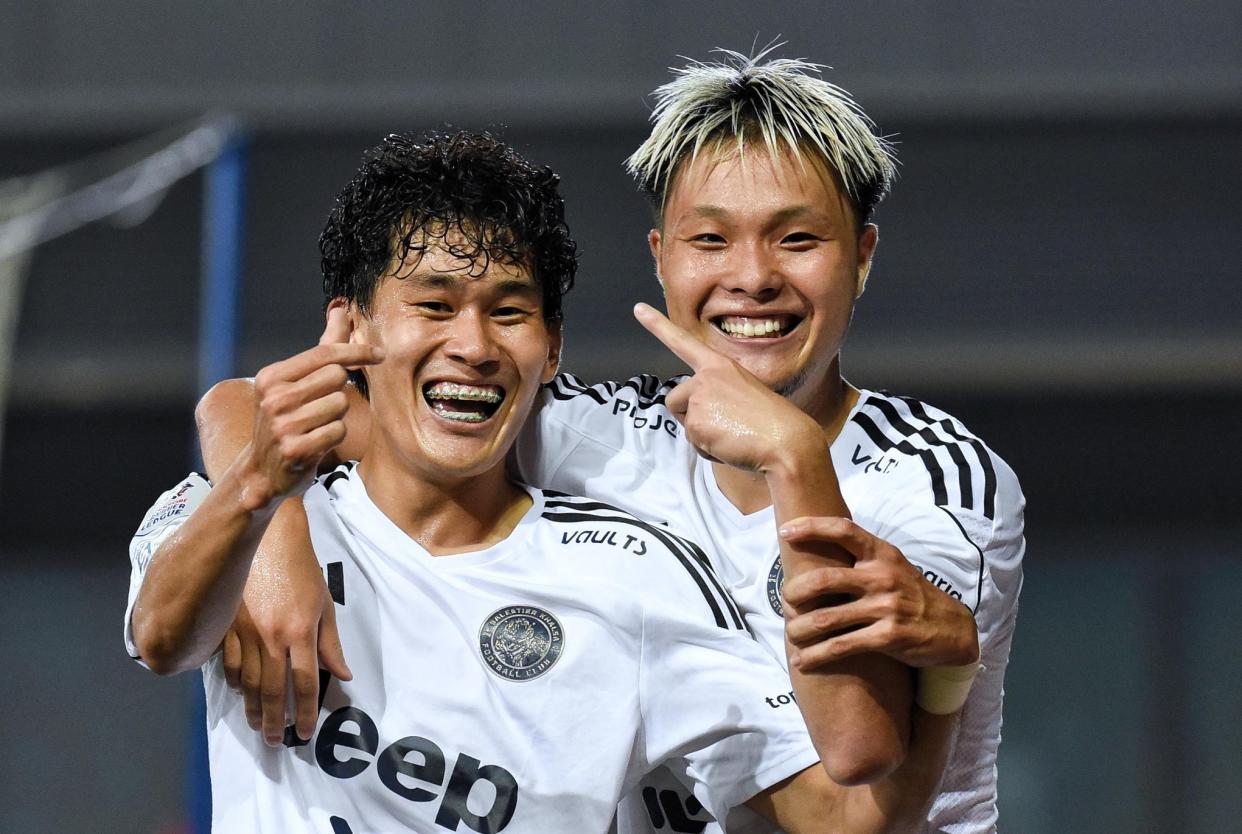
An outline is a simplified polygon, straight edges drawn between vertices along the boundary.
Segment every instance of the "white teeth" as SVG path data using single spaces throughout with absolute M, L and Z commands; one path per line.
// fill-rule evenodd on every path
M 425 397 L 432 409 L 438 416 L 451 421 L 466 423 L 480 423 L 486 421 L 494 410 L 489 407 L 500 403 L 504 397 L 503 389 L 497 386 L 480 386 L 447 382 L 438 382 L 425 389 Z M 463 406 L 459 404 L 465 401 L 483 403 L 482 406 Z
M 433 410 L 440 416 L 449 420 L 466 423 L 479 423 L 487 420 L 487 415 L 480 412 L 456 412 L 445 409 L 441 403 L 433 401 L 432 406 Z
M 757 318 L 734 316 L 729 316 L 718 319 L 718 327 L 724 332 L 732 336 L 745 338 L 762 337 L 772 334 L 779 334 L 791 324 L 789 317 L 785 316 Z
M 445 399 L 477 401 L 495 404 L 501 402 L 503 396 L 496 388 L 440 382 L 427 389 L 426 396 L 430 399 Z

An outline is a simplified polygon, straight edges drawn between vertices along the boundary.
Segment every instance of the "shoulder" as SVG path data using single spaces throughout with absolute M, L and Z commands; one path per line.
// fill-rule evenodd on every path
M 695 609 L 707 620 L 722 629 L 744 631 L 743 618 L 716 575 L 706 554 L 698 544 L 659 525 L 644 521 L 617 507 L 600 501 L 543 489 L 544 503 L 542 518 L 553 530 L 555 539 L 561 546 L 606 548 L 624 561 L 608 560 L 613 568 L 624 572 L 620 578 L 631 592 L 640 596 L 644 605 L 670 604 Z
M 917 399 L 884 392 L 862 391 L 860 402 L 843 431 L 845 465 L 864 474 L 893 475 L 891 486 L 901 493 L 923 492 L 932 504 L 960 518 L 971 518 L 974 527 L 991 528 L 1022 513 L 1024 502 L 1015 472 L 988 445 L 951 414 Z M 990 539 L 992 533 L 977 529 L 971 539 Z
M 576 492 L 592 492 L 587 483 L 605 470 L 615 479 L 620 468 L 626 471 L 626 480 L 644 480 L 666 465 L 687 460 L 694 448 L 683 441 L 683 428 L 664 404 L 667 396 L 685 377 L 665 379 L 650 375 L 589 385 L 571 374 L 560 374 L 543 388 L 537 404 L 516 443 L 513 455 L 518 470 L 526 481 Z
M 206 477 L 196 472 L 191 472 L 178 484 L 162 493 L 145 514 L 134 536 L 137 539 L 153 536 L 171 525 L 178 525 L 188 517 L 211 491 L 211 486 Z
M 679 437 L 680 427 L 665 406 L 665 398 L 686 377 L 680 376 L 664 379 L 653 375 L 643 374 L 621 381 L 608 381 L 590 385 L 570 374 L 558 374 L 543 390 L 541 417 L 581 426 L 586 431 L 601 429 L 619 434 L 635 434 L 644 437 L 652 434 Z
M 641 374 L 622 381 L 608 381 L 589 385 L 573 374 L 561 373 L 544 386 L 545 394 L 558 401 L 575 403 L 582 407 L 607 406 L 611 403 L 620 399 L 640 408 L 649 408 L 662 405 L 668 393 L 687 377 L 681 375 L 665 379 L 649 374 Z
M 862 488 L 854 491 L 865 496 L 866 527 L 899 548 L 933 582 L 978 611 L 995 589 L 1002 599 L 1013 601 L 1021 584 L 1021 564 L 1025 553 L 1024 522 L 1025 500 L 1015 473 L 999 455 L 955 417 L 918 399 L 866 390 L 842 433 L 845 459 L 837 461 Z

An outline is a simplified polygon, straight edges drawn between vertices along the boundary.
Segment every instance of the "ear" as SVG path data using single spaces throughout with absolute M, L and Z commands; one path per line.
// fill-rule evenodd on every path
M 549 348 L 543 375 L 541 381 L 546 384 L 552 381 L 558 371 L 563 342 L 563 329 L 561 320 L 555 320 L 547 323 Z
M 343 297 L 338 297 L 331 300 L 327 306 L 325 316 L 330 319 L 334 310 L 343 310 L 345 314 L 345 321 L 348 332 L 338 332 L 332 335 L 339 341 L 347 341 L 352 344 L 371 344 L 370 321 L 360 310 L 355 302 Z M 358 370 L 352 367 L 347 370 Z
M 873 257 L 878 243 L 878 228 L 875 224 L 867 223 L 858 239 L 857 262 L 856 299 L 863 294 L 872 264 Z
M 648 238 L 649 248 L 654 261 L 655 274 L 663 292 L 664 282 L 661 270 L 661 252 L 662 238 L 660 230 L 654 228 L 649 231 Z

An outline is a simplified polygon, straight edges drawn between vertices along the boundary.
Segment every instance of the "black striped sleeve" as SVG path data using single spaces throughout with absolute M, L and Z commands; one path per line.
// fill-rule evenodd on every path
M 939 506 L 947 506 L 948 498 L 944 472 L 934 454 L 930 450 L 917 448 L 907 440 L 891 440 L 870 415 L 860 409 L 851 419 L 855 424 L 859 425 L 878 448 L 885 451 L 895 450 L 921 459 L 930 476 L 935 503 Z
M 983 505 L 985 517 L 991 519 L 995 518 L 995 507 L 998 480 L 996 470 L 989 451 L 979 439 L 972 436 L 948 419 L 937 420 L 930 416 L 922 402 L 908 397 L 898 397 L 910 409 L 911 414 L 929 426 L 937 426 L 947 435 L 957 441 L 970 446 L 984 474 L 984 486 Z
M 608 401 L 602 393 L 594 388 L 586 385 L 572 375 L 566 374 L 558 374 L 545 387 L 555 399 L 565 401 L 572 400 L 580 396 L 587 396 L 601 405 L 605 405 Z
M 920 459 L 929 473 L 936 505 L 944 507 L 956 506 L 969 511 L 982 512 L 987 519 L 994 519 L 997 487 L 997 476 L 989 453 L 984 444 L 947 419 L 934 419 L 923 404 L 909 398 L 890 398 L 869 394 L 852 419 L 881 450 L 896 450 Z M 937 449 L 943 449 L 951 464 L 947 471 L 936 453 Z M 951 503 L 948 485 L 952 481 L 956 486 L 958 501 Z M 975 484 L 976 473 L 982 482 L 982 495 L 976 495 Z M 907 410 L 903 412 L 893 401 L 903 403 Z
M 667 394 L 681 381 L 682 377 L 675 377 L 668 380 L 662 380 L 657 376 L 646 374 L 634 377 L 621 382 L 613 381 L 605 382 L 594 385 L 587 385 L 578 378 L 570 374 L 559 374 L 545 387 L 554 399 L 565 401 L 584 396 L 604 406 L 626 388 L 636 393 L 636 407 L 644 409 L 664 404 Z
M 636 527 L 664 545 L 691 578 L 702 595 L 717 626 L 723 629 L 745 630 L 743 619 L 735 603 L 720 582 L 705 553 L 697 545 L 658 526 L 641 521 L 617 508 L 602 502 L 568 497 L 563 494 L 546 491 L 544 519 L 556 523 L 611 522 Z

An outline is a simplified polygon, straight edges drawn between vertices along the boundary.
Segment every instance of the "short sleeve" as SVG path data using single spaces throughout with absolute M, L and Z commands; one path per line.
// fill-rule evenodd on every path
M 141 659 L 135 645 L 131 622 L 134 606 L 152 556 L 164 541 L 174 534 L 208 494 L 211 488 L 207 480 L 197 473 L 192 473 L 174 487 L 163 493 L 146 513 L 129 546 L 131 569 L 127 606 L 124 621 L 124 640 L 127 651 L 131 657 L 141 663 Z
M 743 629 L 721 628 L 681 606 L 664 602 L 647 607 L 644 618 L 639 692 L 642 723 L 639 751 L 647 769 L 663 763 L 692 782 L 696 799 L 715 817 L 723 820 L 729 810 L 775 784 L 815 764 L 819 760 L 793 696 L 788 674 Z
M 894 545 L 916 566 L 931 583 L 968 606 L 974 614 L 979 627 L 981 640 L 987 643 L 1005 623 L 1011 622 L 1022 583 L 1022 560 L 1025 552 L 1024 525 L 1024 498 L 1016 477 L 1002 459 L 992 456 L 997 478 L 996 507 L 990 516 L 978 509 L 935 505 L 923 495 L 914 496 L 896 493 L 885 499 L 888 506 L 880 515 L 884 520 L 872 532 Z

